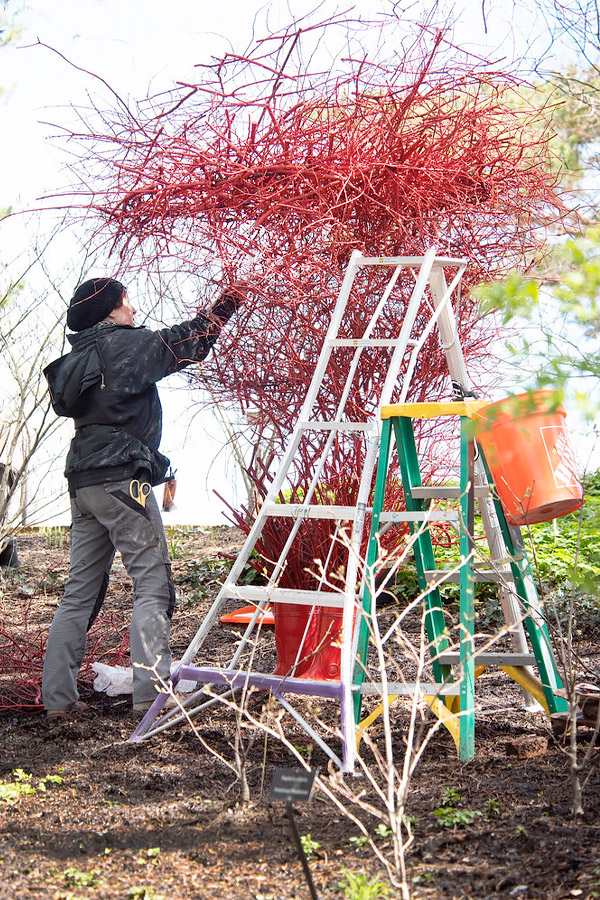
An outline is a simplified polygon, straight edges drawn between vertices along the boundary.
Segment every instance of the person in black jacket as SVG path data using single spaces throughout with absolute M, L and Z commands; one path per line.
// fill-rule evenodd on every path
M 158 451 L 162 427 L 162 411 L 156 381 L 206 357 L 223 327 L 243 299 L 243 287 L 238 285 L 225 290 L 210 310 L 176 326 L 155 331 L 133 326 L 134 310 L 121 283 L 111 278 L 94 278 L 77 287 L 67 314 L 71 351 L 44 368 L 55 413 L 74 419 L 75 433 L 67 456 L 65 474 L 68 481 L 72 514 L 70 570 L 63 597 L 51 625 L 44 662 L 43 699 L 48 718 L 61 718 L 85 710 L 77 692 L 77 677 L 84 654 L 86 634 L 103 604 L 115 551 L 119 550 L 125 567 L 134 584 L 134 601 L 130 632 L 134 710 L 144 711 L 156 697 L 156 672 L 161 679 L 169 679 L 171 660 L 169 637 L 175 594 L 162 520 L 151 486 L 163 483 L 170 461 Z

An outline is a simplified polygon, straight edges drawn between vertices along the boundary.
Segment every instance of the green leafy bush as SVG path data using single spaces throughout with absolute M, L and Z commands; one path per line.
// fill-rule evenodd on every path
M 585 503 L 582 510 L 549 522 L 531 526 L 526 538 L 530 560 L 535 573 L 542 586 L 542 593 L 552 605 L 560 620 L 565 620 L 571 601 L 574 605 L 577 630 L 581 633 L 594 631 L 600 624 L 600 469 L 586 478 L 584 483 Z

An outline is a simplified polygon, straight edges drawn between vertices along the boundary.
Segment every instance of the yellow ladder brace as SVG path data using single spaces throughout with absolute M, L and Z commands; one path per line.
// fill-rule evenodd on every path
M 458 696 L 448 696 L 445 704 L 437 696 L 424 694 L 423 698 L 450 734 L 458 752 L 460 739 L 460 733 L 458 721 Z M 506 665 L 498 666 L 538 701 L 548 715 L 549 710 L 541 681 L 534 676 L 524 668 Z M 358 752 L 361 741 L 367 730 L 383 712 L 384 706 L 383 701 L 366 717 L 356 727 L 356 748 Z M 475 679 L 479 678 L 488 666 L 475 666 Z M 401 695 L 390 695 L 388 702 L 391 706 Z

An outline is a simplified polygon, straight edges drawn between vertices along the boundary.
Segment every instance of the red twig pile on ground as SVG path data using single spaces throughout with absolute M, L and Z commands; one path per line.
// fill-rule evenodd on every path
M 21 710 L 37 712 L 42 704 L 42 674 L 48 628 L 36 622 L 35 608 L 37 594 L 43 591 L 43 581 L 50 573 L 46 574 L 31 597 L 27 592 L 4 588 L 3 609 L 0 619 L 0 712 Z M 122 616 L 113 613 L 98 617 L 88 636 L 85 659 L 80 676 L 80 682 L 91 686 L 95 675 L 91 667 L 93 662 L 102 662 L 112 665 L 130 666 L 128 624 Z M 4 605 L 10 602 L 10 611 Z

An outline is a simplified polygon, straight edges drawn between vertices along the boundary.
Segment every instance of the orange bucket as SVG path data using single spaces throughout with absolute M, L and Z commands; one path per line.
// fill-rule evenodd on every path
M 509 397 L 480 408 L 474 416 L 477 440 L 485 455 L 501 502 L 509 523 L 513 525 L 523 525 L 546 521 L 565 515 L 581 507 L 583 500 L 583 490 L 577 474 L 577 466 L 566 428 L 564 408 L 558 403 L 554 391 L 539 391 Z

